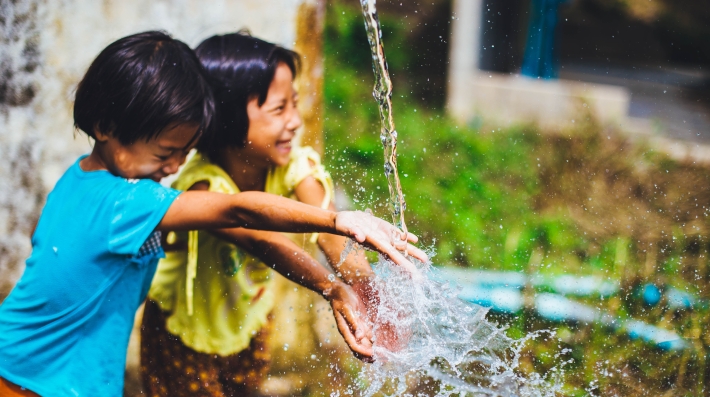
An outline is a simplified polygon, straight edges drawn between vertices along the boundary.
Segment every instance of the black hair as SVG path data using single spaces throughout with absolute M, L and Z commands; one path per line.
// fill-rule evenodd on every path
M 295 52 L 251 36 L 245 30 L 240 32 L 213 36 L 203 41 L 194 51 L 204 67 L 214 94 L 216 106 L 216 119 L 214 125 L 214 133 L 209 139 L 201 139 L 197 146 L 198 150 L 209 156 L 215 154 L 218 149 L 224 147 L 245 147 L 249 122 L 247 114 L 247 103 L 255 97 L 259 106 L 263 105 L 266 99 L 269 87 L 274 77 L 278 64 L 283 61 L 295 76 L 300 65 L 299 55 Z
M 214 113 L 214 100 L 202 66 L 192 50 L 184 43 L 171 37 L 165 32 L 149 31 L 121 38 L 105 48 L 92 63 L 77 88 L 74 106 L 74 126 L 93 138 L 95 128 L 118 139 L 121 144 L 128 145 L 142 139 L 147 141 L 156 137 L 160 132 L 173 125 L 191 123 L 200 125 L 195 140 L 209 131 Z

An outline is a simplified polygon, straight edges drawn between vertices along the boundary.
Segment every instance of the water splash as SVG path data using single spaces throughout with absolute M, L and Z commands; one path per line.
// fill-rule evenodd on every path
M 375 363 L 365 366 L 361 375 L 365 396 L 381 395 L 392 396 L 487 396 L 552 397 L 561 392 L 565 350 L 560 350 L 555 359 L 559 364 L 544 374 L 524 374 L 519 367 L 523 347 L 536 340 L 556 337 L 552 331 L 532 332 L 520 340 L 506 336 L 505 329 L 485 319 L 488 309 L 459 299 L 458 288 L 450 284 L 435 281 L 437 269 L 427 264 L 418 263 L 418 267 L 425 276 L 424 281 L 415 281 L 399 267 L 381 258 L 375 267 L 377 276 L 373 282 L 370 303 L 372 324 L 375 337 Z
M 459 300 L 457 289 L 450 285 L 435 281 L 429 276 L 436 270 L 428 264 L 419 263 L 418 266 L 425 277 L 416 281 L 400 268 L 381 258 L 375 266 L 376 277 L 362 296 L 367 296 L 370 318 L 375 336 L 374 345 L 375 363 L 364 367 L 361 379 L 365 396 L 381 395 L 396 396 L 447 396 L 458 395 L 541 397 L 555 396 L 561 389 L 561 367 L 555 367 L 543 376 L 539 374 L 524 375 L 519 369 L 521 352 L 526 343 L 538 338 L 554 336 L 549 332 L 532 333 L 519 340 L 510 339 L 501 328 L 486 319 L 487 308 Z M 381 31 L 374 0 L 361 0 L 367 35 L 371 50 L 375 80 L 373 95 L 378 104 L 381 120 L 381 140 L 384 147 L 384 169 L 389 189 L 389 202 L 393 223 L 406 232 L 404 217 L 405 203 L 397 170 L 396 157 L 397 134 L 392 113 L 392 86 L 384 53 Z
M 365 26 L 372 56 L 375 79 L 375 84 L 373 90 L 373 95 L 378 104 L 381 121 L 381 127 L 380 138 L 384 148 L 384 172 L 388 182 L 390 210 L 394 224 L 403 231 L 407 232 L 404 216 L 406 205 L 403 196 L 397 168 L 396 156 L 397 134 L 394 123 L 391 98 L 392 92 L 392 83 L 389 75 L 382 42 L 382 35 L 375 5 L 375 0 L 361 0 L 362 9 L 365 20 Z

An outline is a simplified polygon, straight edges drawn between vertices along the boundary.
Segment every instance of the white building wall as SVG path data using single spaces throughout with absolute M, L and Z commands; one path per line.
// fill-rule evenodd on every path
M 500 125 L 534 122 L 545 128 L 557 128 L 569 126 L 581 115 L 580 109 L 588 107 L 589 112 L 603 123 L 626 123 L 630 97 L 630 92 L 625 87 L 560 80 L 545 80 L 535 79 L 515 74 L 504 74 L 479 70 L 484 0 L 453 0 L 453 17 L 450 45 L 449 83 L 447 97 L 447 109 L 450 115 L 464 123 L 478 117 L 488 122 Z

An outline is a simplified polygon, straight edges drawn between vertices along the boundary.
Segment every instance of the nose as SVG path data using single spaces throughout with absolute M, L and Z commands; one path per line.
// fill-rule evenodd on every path
M 166 175 L 170 175 L 174 174 L 178 172 L 180 166 L 184 163 L 187 154 L 178 154 L 176 153 L 167 160 L 163 164 L 162 172 L 166 174 Z
M 302 126 L 302 120 L 300 114 L 300 113 L 295 105 L 292 109 L 291 114 L 286 126 L 288 130 L 294 132 L 299 128 Z

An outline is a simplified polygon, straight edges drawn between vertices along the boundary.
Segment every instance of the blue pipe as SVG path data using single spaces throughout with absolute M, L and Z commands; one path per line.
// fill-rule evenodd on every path
M 633 319 L 620 319 L 591 306 L 572 300 L 558 293 L 535 293 L 533 308 L 540 316 L 550 321 L 561 322 L 569 321 L 587 323 L 599 323 L 624 332 L 632 339 L 640 339 L 664 350 L 682 350 L 690 345 L 676 333 Z M 526 306 L 521 288 L 526 285 L 527 276 L 514 272 L 493 272 L 447 268 L 436 268 L 431 273 L 432 277 L 439 281 L 452 283 L 460 288 L 459 299 L 490 308 L 495 311 L 512 314 L 519 313 Z M 538 285 L 552 286 L 561 291 L 589 295 L 616 292 L 619 287 L 615 289 L 593 277 L 563 276 L 549 279 L 537 278 Z M 666 293 L 669 306 L 682 307 L 693 304 L 692 296 L 671 287 Z M 651 284 L 644 286 L 643 295 L 645 301 L 658 303 L 661 299 L 661 290 Z

